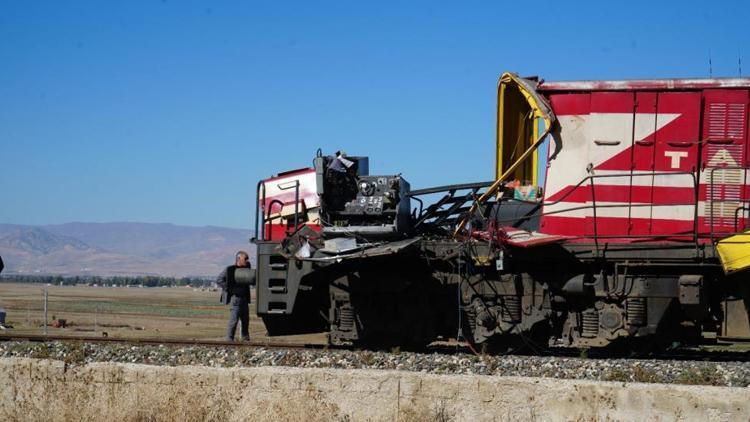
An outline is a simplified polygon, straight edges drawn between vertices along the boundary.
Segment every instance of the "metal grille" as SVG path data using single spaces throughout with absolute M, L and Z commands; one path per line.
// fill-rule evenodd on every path
M 746 105 L 739 103 L 713 103 L 709 105 L 708 122 L 707 167 L 711 169 L 707 189 L 707 196 L 710 206 L 709 212 L 714 228 L 734 228 L 736 223 L 736 213 L 742 203 L 742 191 L 746 176 L 746 171 L 738 167 L 744 166 L 744 145 L 745 131 Z M 718 144 L 710 143 L 711 140 L 724 141 L 741 141 L 737 143 L 726 143 Z
M 736 211 L 741 205 L 742 190 L 745 177 L 745 170 L 738 168 L 717 168 L 711 171 L 707 188 L 707 194 L 710 204 L 710 214 L 714 227 L 719 227 L 732 228 L 735 224 Z
M 714 103 L 709 105 L 709 138 L 714 139 L 721 139 L 744 140 L 745 132 L 745 124 L 746 104 Z

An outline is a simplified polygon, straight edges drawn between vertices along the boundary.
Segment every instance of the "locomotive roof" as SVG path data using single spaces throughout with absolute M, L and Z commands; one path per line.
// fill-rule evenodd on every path
M 640 90 L 672 90 L 695 89 L 726 88 L 750 88 L 750 78 L 687 78 L 681 79 L 657 79 L 625 80 L 595 80 L 573 81 L 541 81 L 536 89 L 543 92 L 558 91 L 586 91 L 609 90 L 619 91 Z

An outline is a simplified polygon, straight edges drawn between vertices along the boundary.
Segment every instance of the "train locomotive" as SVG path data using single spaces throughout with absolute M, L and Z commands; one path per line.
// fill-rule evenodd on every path
M 750 215 L 750 185 L 748 181 L 748 106 L 750 102 L 750 79 L 694 79 L 551 82 L 504 73 L 498 83 L 496 158 L 495 180 L 413 190 L 402 175 L 369 175 L 369 157 L 317 153 L 313 167 L 282 173 L 258 183 L 256 217 L 258 282 L 257 311 L 272 336 L 326 331 L 331 345 L 420 347 L 434 341 L 457 339 L 496 351 L 558 347 L 603 349 L 657 347 L 719 339 L 730 341 L 750 341 L 748 267 L 750 263 L 750 234 L 745 234 Z

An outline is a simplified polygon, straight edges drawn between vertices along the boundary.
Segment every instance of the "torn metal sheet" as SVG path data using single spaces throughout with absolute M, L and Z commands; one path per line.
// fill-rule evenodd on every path
M 476 231 L 472 233 L 472 237 L 483 240 L 488 241 L 492 240 L 509 246 L 527 248 L 545 245 L 563 241 L 570 237 L 559 235 L 551 235 L 533 231 L 528 231 L 512 227 L 503 227 L 495 230 L 485 231 Z
M 569 237 L 558 235 L 550 235 L 538 232 L 533 232 L 512 228 L 503 228 L 505 235 L 504 241 L 511 246 L 527 248 L 550 244 L 566 240 Z
M 376 246 L 369 247 L 352 253 L 343 253 L 334 255 L 324 256 L 321 249 L 313 257 L 301 259 L 302 261 L 319 262 L 340 262 L 344 260 L 369 258 L 372 257 L 398 254 L 421 240 L 421 236 L 407 239 L 379 244 Z

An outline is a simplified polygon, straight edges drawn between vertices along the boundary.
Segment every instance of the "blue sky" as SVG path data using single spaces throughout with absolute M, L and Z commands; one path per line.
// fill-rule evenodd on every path
M 508 70 L 549 80 L 690 77 L 708 77 L 710 53 L 714 76 L 738 76 L 738 57 L 745 58 L 745 74 L 750 74 L 747 25 L 750 14 L 744 2 L 541 2 L 342 2 L 76 1 L 0 1 L 0 223 L 33 224 L 128 221 L 251 227 L 256 181 L 281 171 L 309 165 L 318 147 L 329 153 L 341 148 L 353 155 L 369 155 L 371 174 L 403 173 L 414 188 L 492 179 L 495 88 L 498 75 Z

